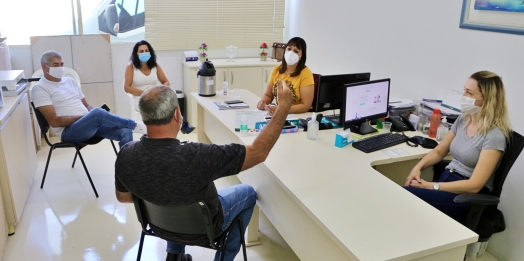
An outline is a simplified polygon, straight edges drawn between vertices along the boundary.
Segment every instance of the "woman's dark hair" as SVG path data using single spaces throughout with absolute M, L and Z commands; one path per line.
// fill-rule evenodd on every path
M 133 48 L 133 50 L 130 59 L 132 62 L 135 68 L 140 69 L 141 67 L 141 63 L 138 56 L 137 51 L 138 53 L 138 49 L 141 45 L 145 45 L 148 47 L 151 58 L 148 60 L 147 65 L 149 69 L 155 68 L 157 64 L 156 61 L 156 55 L 152 47 L 147 41 L 143 40 L 137 42 Z
M 307 48 L 305 40 L 299 37 L 294 37 L 287 42 L 286 48 L 286 50 L 288 46 L 294 46 L 298 49 L 302 51 L 302 55 L 299 61 L 298 62 L 296 69 L 290 76 L 294 77 L 300 75 L 301 71 L 307 66 L 305 65 L 307 56 L 306 55 L 306 50 Z M 285 73 L 287 69 L 287 64 L 284 58 L 281 65 L 279 69 L 279 73 Z

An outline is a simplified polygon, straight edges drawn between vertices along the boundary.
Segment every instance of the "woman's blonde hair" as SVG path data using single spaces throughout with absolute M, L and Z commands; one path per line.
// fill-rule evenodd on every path
M 479 90 L 483 97 L 483 104 L 479 112 L 477 125 L 478 131 L 481 135 L 486 135 L 488 131 L 494 127 L 496 127 L 500 129 L 508 140 L 511 134 L 511 129 L 505 96 L 504 85 L 500 76 L 490 71 L 479 71 L 470 76 L 471 79 L 476 80 Z M 465 114 L 466 123 L 471 122 L 471 115 Z

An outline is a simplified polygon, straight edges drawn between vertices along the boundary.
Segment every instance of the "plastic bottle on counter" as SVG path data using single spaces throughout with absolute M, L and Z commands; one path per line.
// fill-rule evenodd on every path
M 311 140 L 317 140 L 318 138 L 319 127 L 319 123 L 316 119 L 316 115 L 317 114 L 313 113 L 310 121 L 308 121 L 307 132 L 307 138 Z
M 247 136 L 248 130 L 248 125 L 247 121 L 246 116 L 247 115 L 243 114 L 240 122 L 240 134 L 243 136 Z
M 448 132 L 448 126 L 446 116 L 443 116 L 443 118 L 439 127 L 438 126 L 437 135 L 437 141 L 441 141 L 444 139 Z
M 432 115 L 431 115 L 429 120 L 430 122 L 430 124 L 428 132 L 428 136 L 431 138 L 436 138 L 438 128 L 441 122 L 441 113 L 440 109 L 436 108 L 433 111 Z

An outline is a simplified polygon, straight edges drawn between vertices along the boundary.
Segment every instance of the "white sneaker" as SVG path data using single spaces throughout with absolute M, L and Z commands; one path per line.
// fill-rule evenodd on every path
M 135 128 L 133 129 L 133 133 L 146 134 L 147 134 L 147 130 L 146 126 L 143 121 L 139 120 L 135 120 L 135 124 L 136 124 Z

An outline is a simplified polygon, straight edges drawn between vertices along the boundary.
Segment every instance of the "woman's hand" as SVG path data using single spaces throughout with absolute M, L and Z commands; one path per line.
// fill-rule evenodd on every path
M 266 108 L 267 103 L 266 102 L 264 99 L 262 99 L 258 102 L 257 107 L 260 110 L 265 110 Z
M 420 179 L 420 181 L 413 179 L 409 185 L 409 187 L 420 188 L 428 189 L 432 189 L 433 187 L 433 182 L 428 182 L 422 179 Z
M 276 105 L 272 105 L 270 104 L 265 106 L 265 110 L 267 111 L 270 116 L 273 116 L 277 109 L 277 106 Z
M 413 182 L 420 183 L 421 183 L 420 174 L 420 169 L 414 167 L 406 179 L 405 186 L 412 186 Z

